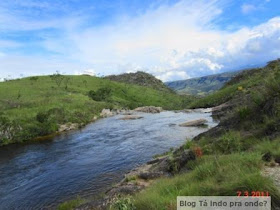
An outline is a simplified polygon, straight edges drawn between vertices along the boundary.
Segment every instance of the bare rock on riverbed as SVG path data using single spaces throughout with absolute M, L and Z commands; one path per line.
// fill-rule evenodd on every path
M 79 124 L 77 123 L 69 123 L 67 124 L 63 124 L 59 126 L 58 132 L 62 132 L 78 129 L 79 128 Z
M 163 111 L 162 107 L 149 106 L 145 106 L 143 107 L 139 107 L 133 110 L 138 112 L 153 113 L 159 113 Z
M 180 124 L 179 126 L 184 127 L 189 127 L 198 126 L 202 126 L 206 125 L 207 121 L 206 119 L 197 119 L 199 120 L 195 120 Z
M 101 117 L 107 117 L 114 116 L 114 113 L 109 109 L 103 109 L 100 114 Z
M 107 109 L 103 109 L 100 114 L 100 116 L 104 118 L 113 116 L 119 114 L 120 114 L 126 110 L 112 109 L 114 110 Z
M 132 115 L 128 115 L 119 119 L 122 120 L 134 120 L 144 118 L 141 116 Z

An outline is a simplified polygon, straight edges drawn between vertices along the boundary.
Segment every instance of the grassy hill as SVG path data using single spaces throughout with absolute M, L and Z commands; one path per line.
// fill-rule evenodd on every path
M 33 77 L 3 82 L 0 83 L 0 145 L 30 140 L 36 137 L 51 134 L 58 130 L 59 125 L 69 123 L 77 123 L 82 125 L 92 121 L 95 116 L 98 117 L 103 108 L 116 109 L 126 108 L 131 109 L 141 106 L 148 105 L 161 106 L 165 109 L 180 109 L 186 106 L 190 102 L 188 98 L 184 98 L 173 93 L 162 92 L 151 88 L 115 82 L 100 78 L 88 76 L 64 76 L 56 74 L 49 76 L 45 76 Z
M 229 72 L 218 74 L 206 76 L 195 78 L 184 80 L 174 81 L 165 83 L 168 87 L 174 90 L 180 94 L 195 95 L 204 96 L 211 93 L 216 91 L 221 88 L 224 84 L 230 80 L 239 73 L 241 72 L 239 71 L 235 72 Z
M 117 75 L 106 76 L 105 78 L 114 81 L 121 82 L 130 84 L 134 84 L 138 85 L 152 88 L 158 90 L 168 92 L 173 92 L 172 89 L 168 88 L 162 81 L 147 73 L 140 71 L 139 71 L 135 73 L 128 73 Z
M 272 209 L 278 209 L 280 206 L 280 183 L 278 177 L 280 169 L 280 60 L 276 60 L 268 63 L 267 67 L 244 71 L 238 76 L 229 81 L 222 89 L 199 100 L 192 103 L 191 108 L 219 106 L 215 108 L 213 114 L 220 122 L 218 126 L 200 135 L 173 152 L 169 152 L 167 157 L 171 167 L 177 170 L 171 171 L 174 176 L 167 178 L 161 178 L 154 181 L 152 185 L 145 190 L 130 197 L 125 196 L 117 200 L 112 207 L 117 207 L 121 205 L 133 207 L 137 209 L 176 209 L 176 196 L 236 196 L 239 191 L 243 194 L 247 192 L 252 195 L 256 192 L 268 192 L 272 199 Z M 182 159 L 186 154 L 195 154 L 195 160 Z M 134 177 L 133 182 L 137 182 L 139 177 Z M 178 165 L 185 167 L 178 171 Z

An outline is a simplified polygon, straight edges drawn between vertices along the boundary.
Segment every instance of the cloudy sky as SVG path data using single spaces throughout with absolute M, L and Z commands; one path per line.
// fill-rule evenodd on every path
M 57 71 L 67 74 L 94 73 L 98 75 L 114 74 L 142 70 L 150 73 L 165 81 L 177 80 L 244 68 L 252 66 L 261 65 L 270 60 L 280 57 L 280 0 L 274 0 L 59 0 L 8 0 L 0 2 L 0 78 L 15 78 L 24 76 L 52 74 Z

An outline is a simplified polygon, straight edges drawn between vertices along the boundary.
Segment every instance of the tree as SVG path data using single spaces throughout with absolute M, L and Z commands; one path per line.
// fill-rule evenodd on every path
M 51 79 L 54 80 L 57 86 L 60 87 L 63 80 L 64 80 L 64 76 L 60 74 L 59 73 L 58 71 L 52 75 L 50 75 Z

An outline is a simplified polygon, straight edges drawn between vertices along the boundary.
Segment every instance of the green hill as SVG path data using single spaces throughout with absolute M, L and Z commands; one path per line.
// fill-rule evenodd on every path
M 229 72 L 218 74 L 206 76 L 195 78 L 184 80 L 174 81 L 165 83 L 168 87 L 174 90 L 180 94 L 195 95 L 203 96 L 211 93 L 221 88 L 224 84 L 230 80 L 239 73 L 241 72 L 239 71 L 235 71 L 237 72 Z
M 103 108 L 116 109 L 123 109 L 121 108 L 132 109 L 140 106 L 149 105 L 160 106 L 166 109 L 180 109 L 189 104 L 189 98 L 184 98 L 173 93 L 160 91 L 151 88 L 128 84 L 120 83 L 100 78 L 88 76 L 64 76 L 56 74 L 49 76 L 45 76 L 33 77 L 3 82 L 0 83 L 0 145 L 29 140 L 39 136 L 44 136 L 56 132 L 60 124 L 73 123 L 77 123 L 83 125 L 92 121 L 94 117 L 98 117 Z
M 147 73 L 140 71 L 139 71 L 135 73 L 127 73 L 118 75 L 114 75 L 106 76 L 105 79 L 108 79 L 114 81 L 126 83 L 130 84 L 134 84 L 138 85 L 152 88 L 157 90 L 169 92 L 173 92 L 172 90 L 165 85 L 162 81 Z

